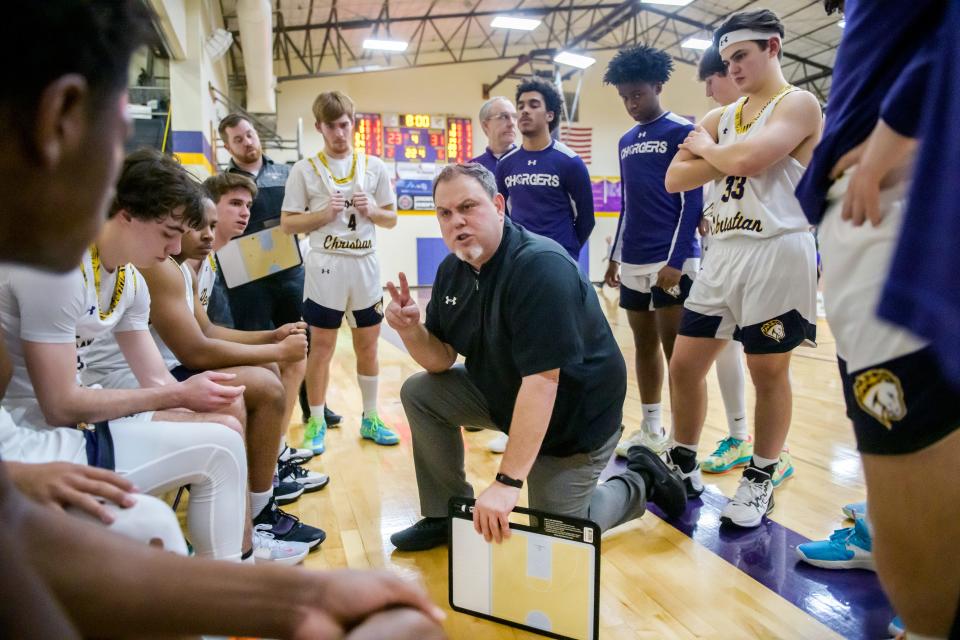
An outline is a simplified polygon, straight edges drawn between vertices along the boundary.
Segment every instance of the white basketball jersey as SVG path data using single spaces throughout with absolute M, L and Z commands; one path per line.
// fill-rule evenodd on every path
M 171 370 L 181 364 L 178 358 L 165 343 L 153 326 L 151 326 L 150 331 L 156 343 L 167 369 Z M 178 265 L 184 281 L 186 303 L 192 314 L 194 311 L 194 297 L 192 272 L 189 266 L 185 262 Z
M 329 223 L 309 234 L 311 248 L 320 252 L 354 255 L 365 255 L 374 251 L 376 239 L 375 225 L 368 217 L 359 213 L 353 205 L 353 195 L 359 184 L 363 185 L 363 189 L 372 200 L 376 184 L 368 185 L 368 160 L 363 152 L 357 151 L 346 158 L 340 159 L 327 158 L 326 165 L 321 161 L 319 154 L 306 160 L 317 182 L 325 194 L 327 203 L 332 194 L 338 191 L 344 196 L 346 203 L 344 210 Z M 353 179 L 349 182 L 338 185 L 336 178 L 343 178 L 353 173 Z
M 806 230 L 810 227 L 795 195 L 795 190 L 806 168 L 789 154 L 757 176 L 744 177 L 728 176 L 718 181 L 713 191 L 713 218 L 712 233 L 716 241 L 731 237 L 769 238 L 786 233 Z M 762 130 L 780 100 L 788 94 L 800 90 L 795 87 L 787 87 L 762 108 L 752 124 L 743 124 L 740 117 L 746 98 L 724 108 L 718 127 L 718 144 L 725 145 L 747 140 Z
M 201 261 L 198 276 L 198 294 L 201 306 L 205 311 L 208 309 L 216 278 L 217 270 L 216 258 L 211 253 L 207 258 Z
M 81 268 L 84 278 L 87 312 L 76 321 L 78 365 L 81 372 L 87 366 L 107 369 L 130 368 L 114 336 L 115 331 L 147 329 L 150 301 L 147 287 L 142 277 L 132 264 L 124 265 L 107 275 L 89 249 L 84 255 Z M 134 324 L 126 323 L 124 316 L 131 312 L 136 319 Z M 97 282 L 101 277 L 101 288 L 98 292 Z M 94 275 L 97 271 L 101 272 L 98 279 Z

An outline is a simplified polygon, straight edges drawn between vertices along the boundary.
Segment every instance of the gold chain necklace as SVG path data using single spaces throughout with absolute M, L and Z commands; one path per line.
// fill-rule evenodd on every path
M 212 254 L 208 254 L 208 261 L 213 273 L 217 273 L 217 266 L 216 261 L 213 254 L 211 253 Z
M 356 175 L 357 165 L 357 159 L 358 155 L 356 149 L 354 149 L 352 155 L 351 168 L 349 174 L 345 177 L 339 178 L 334 175 L 323 150 L 317 154 L 317 157 L 335 184 L 342 185 L 352 183 Z M 315 171 L 319 175 L 320 173 L 316 165 L 311 158 L 309 160 Z
M 105 321 L 113 313 L 117 306 L 123 293 L 126 278 L 125 265 L 118 267 L 116 280 L 114 289 L 109 306 L 106 312 L 100 310 L 100 285 L 101 284 L 99 251 L 95 244 L 90 246 L 91 260 L 98 310 L 101 321 Z M 84 279 L 86 283 L 86 274 L 84 273 Z
M 752 126 L 766 109 L 770 105 L 788 92 L 796 88 L 789 84 L 781 88 L 779 92 L 767 101 L 749 124 L 744 125 L 742 121 L 742 111 L 749 98 L 745 99 L 738 104 L 735 113 L 735 129 L 738 134 L 746 133 Z

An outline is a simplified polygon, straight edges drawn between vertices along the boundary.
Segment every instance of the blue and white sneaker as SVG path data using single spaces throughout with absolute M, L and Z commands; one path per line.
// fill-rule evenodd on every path
M 851 503 L 843 506 L 842 511 L 847 518 L 854 520 L 864 518 L 867 513 L 867 505 L 866 501 L 861 502 Z
M 872 539 L 864 519 L 856 519 L 854 526 L 836 530 L 827 540 L 817 541 L 802 544 L 797 546 L 797 554 L 804 561 L 814 566 L 829 569 L 850 569 L 857 568 L 875 571 L 874 561 L 872 555 Z

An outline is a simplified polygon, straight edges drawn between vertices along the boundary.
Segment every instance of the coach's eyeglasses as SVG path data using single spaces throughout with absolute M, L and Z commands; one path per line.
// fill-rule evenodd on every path
M 503 112 L 498 114 L 489 116 L 486 120 L 498 120 L 502 122 L 507 122 L 508 120 L 515 123 L 518 119 L 518 115 L 514 113 Z

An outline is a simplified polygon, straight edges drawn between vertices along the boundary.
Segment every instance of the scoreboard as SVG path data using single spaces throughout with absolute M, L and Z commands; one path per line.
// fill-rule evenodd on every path
M 434 129 L 402 126 L 402 127 L 385 127 L 384 159 L 400 162 L 426 162 L 431 163 L 447 161 L 447 150 L 445 140 L 445 132 L 441 129 Z
M 432 163 L 465 162 L 473 157 L 473 123 L 471 118 L 464 117 L 413 113 L 395 114 L 357 113 L 354 134 L 354 146 L 370 155 L 374 155 L 389 161 L 404 163 Z

